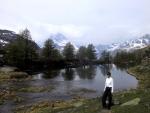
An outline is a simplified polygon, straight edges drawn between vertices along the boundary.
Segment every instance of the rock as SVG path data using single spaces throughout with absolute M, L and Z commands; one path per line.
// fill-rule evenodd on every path
M 11 79 L 15 79 L 26 78 L 30 76 L 25 72 L 23 72 L 19 71 L 19 69 L 15 67 L 6 66 L 4 67 L 0 67 L 0 79 L 9 79 L 7 80 Z
M 113 104 L 116 105 L 120 105 L 120 101 L 116 99 L 114 99 Z
M 25 78 L 29 76 L 26 72 L 11 72 L 10 74 L 10 78 L 18 78 L 16 79 L 21 78 Z
M 19 70 L 17 67 L 5 66 L 4 67 L 0 67 L 0 72 L 9 73 L 9 72 L 13 72 Z
M 76 102 L 78 103 L 74 103 L 73 106 L 78 107 L 82 106 L 83 104 L 83 102 Z
M 140 98 L 136 98 L 134 99 L 122 104 L 121 106 L 131 106 L 138 105 L 140 101 Z

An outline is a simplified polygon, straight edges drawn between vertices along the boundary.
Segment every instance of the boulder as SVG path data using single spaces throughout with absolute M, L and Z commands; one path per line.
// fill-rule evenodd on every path
M 6 73 L 13 72 L 19 70 L 17 67 L 5 66 L 4 67 L 0 67 L 0 72 Z
M 139 104 L 140 100 L 140 98 L 136 98 L 134 99 L 122 104 L 121 106 L 134 106 Z

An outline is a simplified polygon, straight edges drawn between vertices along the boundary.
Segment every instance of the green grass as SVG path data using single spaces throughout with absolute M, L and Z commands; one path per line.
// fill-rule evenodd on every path
M 139 81 L 139 87 L 135 90 L 128 91 L 126 92 L 121 92 L 117 94 L 116 94 L 114 98 L 118 98 L 121 102 L 122 103 L 123 103 L 127 102 L 136 98 L 140 98 L 140 100 L 139 104 L 134 106 L 130 105 L 126 106 L 114 106 L 112 109 L 112 113 L 150 113 L 150 65 L 146 64 L 141 64 L 141 65 L 133 67 L 128 70 L 129 73 L 135 76 L 136 76 L 136 77 Z
M 6 73 L 4 72 L 0 72 L 0 78 L 1 82 L 2 80 L 6 80 L 17 79 L 26 78 L 30 76 L 26 73 L 24 72 L 10 72 Z
M 133 67 L 128 70 L 128 72 L 135 76 L 139 81 L 139 88 L 150 88 L 150 64 L 144 64 L 140 65 Z
M 49 102 L 43 102 L 39 103 L 29 106 L 24 106 L 17 109 L 16 108 L 16 113 L 102 113 L 101 99 L 100 98 L 97 98 L 93 99 L 79 99 L 66 101 L 62 101 L 52 102 L 54 103 L 47 101 Z M 140 89 L 138 90 L 134 90 L 121 92 L 114 94 L 113 98 L 119 100 L 121 104 L 125 103 L 136 98 L 140 98 L 140 101 L 138 105 L 131 105 L 125 106 L 117 105 L 113 106 L 111 112 L 114 113 L 149 113 L 150 109 L 150 89 L 144 90 L 145 89 Z
M 101 100 L 97 99 L 80 99 L 76 100 L 73 100 L 65 101 L 50 103 L 52 102 L 44 102 L 33 105 L 27 108 L 19 108 L 15 111 L 18 113 L 97 113 L 102 110 L 100 109 L 102 108 L 100 103 L 99 101 Z
M 124 103 L 131 100 L 136 98 L 140 98 L 141 99 L 139 103 L 140 104 L 133 106 L 135 105 L 121 106 L 116 106 L 112 107 L 112 113 L 149 113 L 150 109 L 150 94 L 149 96 L 150 92 L 150 89 L 144 90 L 145 89 L 137 90 L 131 91 L 124 93 L 121 94 L 120 92 L 120 95 L 115 95 L 117 99 L 118 97 L 122 104 L 123 103 Z

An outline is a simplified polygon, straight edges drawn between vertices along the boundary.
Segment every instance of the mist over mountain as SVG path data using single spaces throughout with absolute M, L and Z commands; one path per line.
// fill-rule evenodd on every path
M 95 45 L 96 52 L 99 57 L 100 55 L 103 51 L 107 51 L 112 53 L 116 53 L 118 51 L 131 51 L 136 49 L 140 49 L 146 47 L 150 45 L 150 35 L 148 34 L 147 34 L 143 36 L 135 39 L 125 41 L 125 42 L 120 43 L 116 43 L 105 45 L 101 44 L 97 45 Z M 47 38 L 49 38 L 53 40 L 56 46 L 59 50 L 62 50 L 67 43 L 70 42 L 74 45 L 75 49 L 75 50 L 79 50 L 77 49 L 81 46 L 78 43 L 72 42 L 63 34 L 61 33 L 57 33 L 55 34 L 49 34 L 51 35 Z M 17 38 L 18 34 L 15 33 L 15 32 L 8 30 L 0 30 L 0 46 L 3 47 L 9 43 L 10 43 Z
M 150 44 L 150 35 L 148 34 L 147 34 L 143 36 L 135 39 L 130 40 L 120 43 L 115 43 L 108 45 L 101 45 L 101 44 L 97 46 L 96 47 L 98 52 L 100 53 L 105 50 L 106 51 L 110 52 L 115 54 L 117 51 L 130 51 L 143 48 L 149 46 Z
M 76 51 L 77 49 L 78 51 L 78 46 L 76 45 L 79 45 L 72 42 L 64 35 L 60 33 L 55 33 L 57 34 L 51 34 L 49 38 L 53 40 L 55 44 L 58 49 L 62 50 L 67 43 L 70 42 L 74 45 Z
M 113 52 L 122 51 L 131 51 L 136 49 L 140 49 L 146 47 L 150 45 L 150 35 L 148 34 L 147 34 L 143 36 L 135 39 L 125 41 L 125 42 L 120 43 L 116 43 L 105 45 L 101 44 L 97 45 L 95 45 L 96 52 L 98 56 L 104 51 L 112 52 L 113 54 Z M 65 45 L 67 43 L 71 41 L 64 35 L 60 33 L 56 34 L 54 34 L 49 37 L 52 39 L 59 49 L 62 49 Z M 71 43 L 75 46 L 76 50 L 80 47 L 77 43 L 73 43 L 73 42 Z

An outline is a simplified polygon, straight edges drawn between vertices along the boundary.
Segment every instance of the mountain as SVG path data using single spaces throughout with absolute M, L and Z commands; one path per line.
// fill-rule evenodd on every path
M 114 54 L 119 51 L 131 51 L 136 49 L 140 49 L 148 46 L 149 44 L 150 46 L 150 35 L 148 34 L 147 34 L 142 37 L 135 39 L 130 40 L 120 43 L 115 43 L 108 45 L 104 45 L 100 44 L 95 46 L 97 56 L 99 57 L 103 51 L 107 51 L 112 53 L 113 54 Z M 75 49 L 75 50 L 79 50 L 77 49 L 81 46 L 78 46 L 78 44 L 72 42 L 64 35 L 60 33 L 56 33 L 58 34 L 52 34 L 50 37 L 50 39 L 52 39 L 56 45 L 57 48 L 61 50 L 63 49 L 66 44 L 66 43 L 70 42 L 74 45 Z
M 19 35 L 12 31 L 8 30 L 0 30 L 0 48 L 2 48 L 6 46 L 8 44 L 12 42 L 16 39 L 17 39 L 17 38 Z M 74 43 L 67 39 L 67 37 L 60 33 L 56 33 L 58 34 L 52 34 L 50 35 L 50 39 L 52 39 L 56 45 L 57 48 L 61 50 L 63 50 L 64 46 L 69 42 L 71 42 L 74 46 L 76 51 L 77 49 L 78 51 L 78 47 Z M 35 42 L 31 40 L 31 41 L 36 48 L 39 49 L 39 47 Z
M 0 30 L 0 47 L 3 47 L 7 44 L 11 42 L 16 39 L 18 35 L 14 32 L 13 31 L 5 30 Z
M 145 35 L 139 38 L 130 40 L 120 43 L 115 43 L 108 45 L 101 45 L 101 44 L 97 46 L 96 45 L 96 50 L 99 52 L 96 52 L 100 55 L 102 52 L 103 51 L 107 51 L 113 54 L 117 53 L 119 51 L 132 51 L 138 49 L 144 48 L 150 45 L 150 35 L 148 34 Z
M 131 40 L 121 43 L 119 43 L 111 44 L 107 50 L 107 51 L 122 50 L 129 51 L 137 49 L 140 49 L 146 47 L 150 45 L 150 35 L 148 34 L 147 34 L 142 37 L 135 39 Z
M 19 35 L 12 31 L 8 30 L 0 30 L 0 49 L 4 49 L 2 48 L 4 47 L 8 44 L 12 42 L 18 38 L 19 36 Z M 40 49 L 38 45 L 32 40 L 29 40 L 29 43 L 32 44 L 35 49 L 39 50 Z
M 109 45 L 104 45 L 100 44 L 95 46 L 97 57 L 101 56 L 101 54 L 103 51 L 107 51 L 107 50 L 109 47 Z
M 63 50 L 64 46 L 69 42 L 71 42 L 71 43 L 75 48 L 75 50 L 79 50 L 78 49 L 77 45 L 70 41 L 70 39 L 69 41 L 67 37 L 60 33 L 56 33 L 58 34 L 51 34 L 50 39 L 52 39 L 56 45 L 56 48 L 60 49 L 58 50 Z

